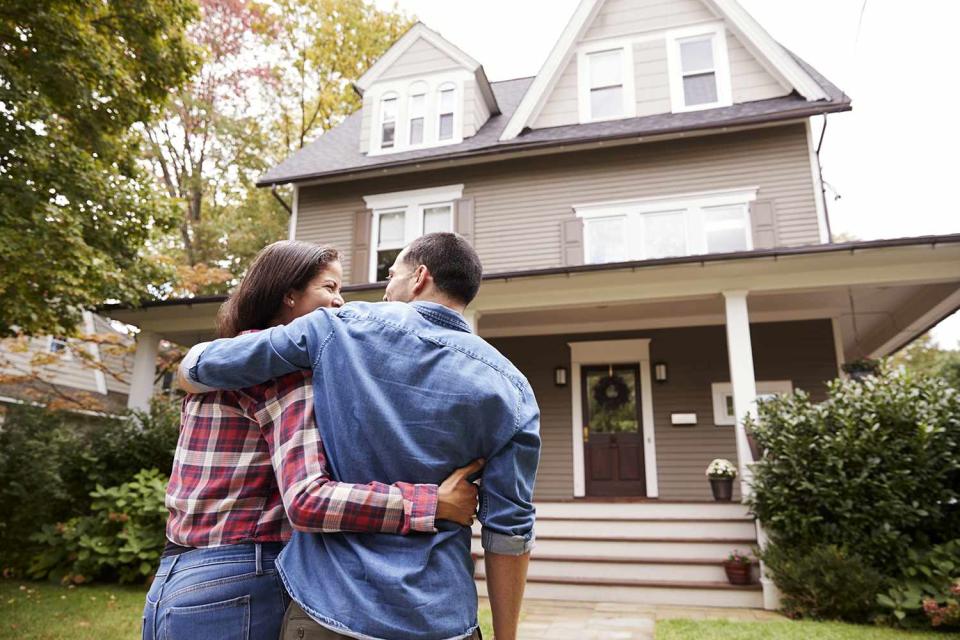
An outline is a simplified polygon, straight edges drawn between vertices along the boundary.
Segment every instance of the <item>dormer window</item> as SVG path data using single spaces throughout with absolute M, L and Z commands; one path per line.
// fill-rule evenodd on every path
M 721 24 L 704 28 L 679 30 L 668 35 L 668 60 L 670 72 L 671 95 L 674 112 L 695 110 L 732 105 L 728 62 L 724 29 Z
M 396 139 L 397 109 L 398 99 L 396 95 L 390 94 L 381 99 L 381 149 L 389 149 L 394 147 Z
M 439 88 L 438 129 L 438 140 L 443 141 L 452 139 L 454 135 L 455 93 L 455 86 L 449 82 Z
M 604 41 L 589 44 L 578 51 L 578 72 L 579 114 L 581 123 L 632 117 L 636 115 L 632 45 L 625 46 L 622 42 Z
M 424 141 L 424 130 L 426 115 L 426 86 L 422 83 L 417 83 L 411 90 L 408 107 L 409 131 L 409 145 L 414 146 L 421 145 Z

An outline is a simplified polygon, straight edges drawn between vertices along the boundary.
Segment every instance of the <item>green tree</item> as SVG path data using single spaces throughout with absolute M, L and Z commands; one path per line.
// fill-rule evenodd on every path
M 935 344 L 930 334 L 928 333 L 921 336 L 889 358 L 890 364 L 896 367 L 901 366 L 917 374 L 937 376 L 943 378 L 951 387 L 960 390 L 960 349 L 944 349 Z
M 0 7 L 0 335 L 22 332 L 72 333 L 82 310 L 112 299 L 135 303 L 146 295 L 146 283 L 156 278 L 156 265 L 145 258 L 142 249 L 154 233 L 170 224 L 173 211 L 139 169 L 137 137 L 131 130 L 149 120 L 152 108 L 166 99 L 169 90 L 183 82 L 192 72 L 193 53 L 183 34 L 196 13 L 192 0 L 6 0 Z

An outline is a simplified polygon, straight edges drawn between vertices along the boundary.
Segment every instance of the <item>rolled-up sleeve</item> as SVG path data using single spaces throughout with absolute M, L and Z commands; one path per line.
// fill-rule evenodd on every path
M 481 505 L 478 517 L 482 525 L 481 544 L 487 552 L 504 555 L 521 555 L 530 551 L 534 543 L 535 508 L 532 500 L 541 447 L 540 430 L 540 413 L 530 386 L 525 384 L 522 390 L 515 421 L 516 427 L 511 440 L 489 459 L 484 469 L 481 493 Z

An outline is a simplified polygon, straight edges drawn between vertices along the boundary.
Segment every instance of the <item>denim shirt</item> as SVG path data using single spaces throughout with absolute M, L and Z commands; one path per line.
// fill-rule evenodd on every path
M 351 303 L 337 310 L 320 309 L 287 325 L 194 348 L 185 365 L 193 382 L 212 388 L 244 388 L 299 369 L 312 369 L 317 423 L 328 455 L 332 476 L 341 482 L 414 482 L 439 484 L 455 469 L 483 456 L 488 461 L 483 469 L 478 518 L 482 525 L 482 545 L 488 553 L 520 555 L 532 548 L 535 513 L 532 496 L 540 449 L 539 410 L 528 381 L 505 357 L 471 331 L 461 315 L 437 303 Z M 280 573 L 293 598 L 319 623 L 351 637 L 393 640 L 436 640 L 468 637 L 477 626 L 477 600 L 470 549 L 471 529 L 439 521 L 437 534 L 401 536 L 381 534 L 313 534 L 296 532 L 279 559 Z

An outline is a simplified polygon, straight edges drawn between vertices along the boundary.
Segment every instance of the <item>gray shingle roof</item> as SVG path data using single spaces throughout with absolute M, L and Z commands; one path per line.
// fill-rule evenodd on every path
M 806 63 L 794 56 L 830 96 L 828 100 L 809 102 L 795 93 L 788 96 L 699 111 L 663 114 L 593 123 L 524 130 L 516 139 L 502 142 L 498 139 L 534 78 L 530 77 L 490 83 L 502 113 L 491 117 L 475 135 L 457 144 L 385 155 L 368 156 L 360 151 L 361 111 L 354 112 L 340 124 L 322 135 L 265 173 L 257 182 L 262 186 L 432 161 L 474 157 L 526 149 L 631 137 L 641 137 L 791 119 L 824 113 L 849 110 L 850 98 Z

